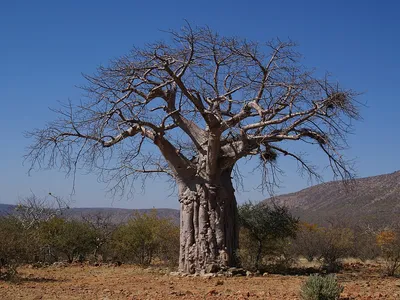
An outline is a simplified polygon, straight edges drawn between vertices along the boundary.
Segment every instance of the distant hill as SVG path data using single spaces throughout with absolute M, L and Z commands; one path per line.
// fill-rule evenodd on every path
M 14 205 L 4 204 L 0 204 L 0 216 L 2 216 L 7 215 L 11 213 L 15 210 L 15 206 Z
M 343 222 L 364 223 L 368 223 L 378 225 L 383 225 L 400 221 L 400 171 L 394 172 L 395 173 L 363 178 L 355 180 L 354 185 L 351 185 L 350 189 L 346 189 L 343 183 L 337 181 L 325 183 L 313 186 L 297 192 L 283 195 L 264 200 L 264 204 L 273 201 L 279 204 L 288 206 L 292 213 L 299 217 L 303 220 L 315 223 L 325 224 L 330 220 L 339 220 Z
M 323 225 L 331 220 L 356 223 L 367 223 L 377 225 L 383 225 L 400 221 L 400 170 L 391 174 L 382 175 L 357 179 L 350 189 L 346 189 L 341 182 L 330 182 L 316 185 L 294 193 L 279 196 L 264 200 L 263 203 L 270 203 L 273 201 L 278 204 L 288 206 L 292 213 L 297 216 L 302 220 Z M 66 211 L 66 216 L 72 218 L 78 219 L 84 216 L 100 214 L 105 215 L 111 215 L 111 220 L 115 223 L 120 223 L 129 219 L 135 212 L 144 213 L 148 213 L 152 209 L 139 209 L 101 208 L 71 208 Z M 173 209 L 157 209 L 157 213 L 160 217 L 171 218 L 179 225 L 179 210 Z M 14 205 L 0 204 L 0 216 L 7 214 L 12 213 L 15 207 Z
M 112 222 L 118 224 L 126 221 L 136 213 L 148 213 L 152 211 L 152 209 L 133 209 L 111 208 L 72 208 L 65 210 L 64 214 L 68 218 L 76 219 L 80 219 L 83 217 L 100 215 L 105 216 L 110 216 Z M 172 219 L 176 224 L 179 224 L 179 210 L 162 208 L 156 210 L 159 217 Z M 9 214 L 13 214 L 15 210 L 16 205 L 0 204 L 0 216 L 8 215 Z
M 113 223 L 119 223 L 126 222 L 130 218 L 136 213 L 142 214 L 145 213 L 150 213 L 153 209 L 133 209 L 111 208 L 71 208 L 66 211 L 65 214 L 68 217 L 75 219 L 80 219 L 86 216 L 93 216 L 97 215 L 110 216 Z M 179 224 L 180 213 L 179 210 L 173 209 L 159 208 L 161 209 L 156 209 L 157 215 L 161 218 L 167 218 L 173 220 L 177 224 Z

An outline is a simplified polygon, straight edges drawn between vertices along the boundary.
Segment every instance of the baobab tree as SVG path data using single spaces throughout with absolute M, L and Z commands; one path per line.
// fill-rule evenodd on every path
M 127 190 L 140 175 L 167 174 L 176 182 L 181 211 L 180 259 L 179 270 L 186 273 L 196 273 L 210 268 L 235 265 L 235 251 L 238 246 L 237 209 L 232 179 L 237 161 L 248 156 L 259 156 L 261 176 L 264 184 L 270 183 L 279 156 L 291 157 L 312 176 L 318 177 L 317 169 L 296 152 L 292 145 L 302 142 L 313 144 L 324 152 L 334 175 L 344 179 L 352 178 L 352 173 L 341 153 L 346 145 L 346 134 L 351 128 L 351 120 L 359 117 L 353 91 L 343 89 L 327 77 L 320 79 L 301 65 L 300 58 L 292 43 L 276 40 L 265 43 L 250 42 L 244 39 L 223 37 L 207 28 L 192 28 L 187 26 L 181 30 L 169 32 L 170 42 L 158 42 L 139 49 L 135 48 L 127 55 L 113 61 L 107 66 L 101 66 L 93 76 L 84 75 L 88 83 L 83 87 L 88 96 L 78 104 L 69 103 L 56 111 L 58 119 L 28 134 L 33 140 L 26 156 L 32 168 L 60 168 L 73 174 L 78 166 L 98 172 L 100 178 L 112 184 L 111 189 L 115 192 Z

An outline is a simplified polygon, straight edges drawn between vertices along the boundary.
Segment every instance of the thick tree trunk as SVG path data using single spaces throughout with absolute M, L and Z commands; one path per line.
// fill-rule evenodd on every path
M 236 251 L 238 247 L 237 210 L 236 201 L 232 184 L 230 171 L 226 171 L 217 179 L 218 184 L 209 184 L 198 178 L 189 181 L 185 180 L 179 180 L 179 195 L 181 206 L 181 217 L 180 248 L 179 271 L 186 273 L 191 273 L 214 272 L 224 266 L 234 266 L 236 262 Z

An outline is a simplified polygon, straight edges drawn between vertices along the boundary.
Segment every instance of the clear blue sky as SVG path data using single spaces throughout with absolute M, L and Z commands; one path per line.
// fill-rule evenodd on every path
M 0 101 L 1 105 L 0 128 L 0 203 L 14 203 L 21 197 L 29 195 L 31 190 L 39 196 L 50 192 L 68 198 L 71 191 L 71 180 L 56 171 L 35 172 L 29 178 L 27 166 L 22 166 L 24 150 L 30 141 L 23 137 L 23 131 L 36 127 L 41 127 L 55 116 L 47 108 L 57 106 L 57 101 L 78 100 L 82 92 L 74 87 L 83 83 L 81 73 L 93 73 L 98 65 L 106 64 L 108 60 L 127 53 L 134 44 L 139 46 L 164 37 L 163 29 L 180 29 L 186 19 L 193 25 L 207 25 L 224 35 L 234 35 L 262 42 L 275 37 L 290 38 L 299 43 L 299 50 L 304 56 L 304 64 L 322 73 L 329 70 L 343 86 L 365 93 L 359 99 L 368 105 L 361 110 L 364 120 L 356 124 L 355 134 L 349 138 L 351 148 L 345 155 L 356 160 L 357 175 L 361 177 L 393 172 L 400 169 L 399 150 L 400 146 L 399 129 L 400 100 L 397 89 L 400 85 L 400 29 L 400 3 L 396 1 L 170 1 L 1 1 L 0 8 Z M 104 194 L 105 186 L 96 182 L 96 177 L 89 175 L 79 175 L 75 194 L 72 198 L 74 206 L 108 206 L 137 208 L 152 207 L 179 207 L 175 195 L 166 199 L 168 185 L 160 181 L 150 182 L 145 194 L 138 194 L 131 200 L 113 200 Z M 295 191 L 307 186 L 307 181 L 299 177 L 291 161 L 282 161 L 282 167 L 287 173 L 282 179 L 282 187 L 277 193 Z M 245 180 L 246 190 L 238 195 L 239 203 L 248 200 L 260 200 L 267 197 L 254 189 L 258 180 L 258 174 L 248 174 Z M 317 164 L 326 165 L 322 156 L 313 152 L 309 155 Z M 242 168 L 252 170 L 251 165 Z

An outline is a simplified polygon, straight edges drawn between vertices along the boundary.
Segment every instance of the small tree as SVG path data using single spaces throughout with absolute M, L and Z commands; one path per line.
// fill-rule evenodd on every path
M 171 267 L 176 267 L 178 262 L 179 256 L 179 226 L 171 220 L 168 219 L 161 222 L 161 226 L 159 228 L 159 235 L 162 241 L 159 248 L 157 252 L 157 257 L 165 264 Z
M 264 254 L 269 253 L 277 246 L 277 242 L 287 238 L 295 236 L 298 224 L 298 220 L 291 215 L 286 207 L 261 205 L 262 204 L 255 205 L 250 202 L 239 206 L 239 215 L 240 225 L 244 230 L 241 236 L 243 238 L 244 244 L 251 247 L 248 252 L 255 252 L 254 267 L 255 269 L 259 269 L 261 260 Z M 241 251 L 245 249 L 242 248 Z

